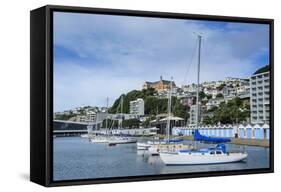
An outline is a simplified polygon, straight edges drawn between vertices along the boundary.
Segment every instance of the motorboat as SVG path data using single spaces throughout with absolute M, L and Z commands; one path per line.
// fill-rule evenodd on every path
M 108 144 L 111 146 L 118 144 L 123 144 L 136 143 L 137 141 L 137 140 L 132 138 L 126 137 L 112 137 L 108 140 Z
M 94 136 L 90 138 L 90 142 L 93 143 L 108 143 L 110 139 L 110 137 L 106 136 Z

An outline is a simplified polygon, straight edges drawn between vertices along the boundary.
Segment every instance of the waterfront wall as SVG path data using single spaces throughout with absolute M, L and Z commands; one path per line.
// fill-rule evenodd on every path
M 203 125 L 198 127 L 200 134 L 212 137 L 224 137 L 229 138 L 234 137 L 248 139 L 269 139 L 270 133 L 270 129 L 268 124 L 250 124 L 246 125 L 241 125 L 237 126 L 231 125 L 211 126 L 205 126 Z M 192 135 L 195 128 L 196 127 L 193 126 L 189 127 L 174 127 L 172 130 L 172 134 L 175 135 L 181 135 L 188 136 Z

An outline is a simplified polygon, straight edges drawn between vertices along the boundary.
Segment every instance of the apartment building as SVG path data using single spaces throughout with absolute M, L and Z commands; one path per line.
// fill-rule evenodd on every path
M 269 66 L 266 66 L 260 69 L 251 76 L 250 83 L 250 95 L 251 115 L 251 122 L 254 123 L 269 123 L 270 117 L 270 79 Z
M 145 115 L 144 114 L 144 100 L 140 98 L 137 99 L 133 101 L 130 101 L 130 114 L 135 114 L 141 116 Z

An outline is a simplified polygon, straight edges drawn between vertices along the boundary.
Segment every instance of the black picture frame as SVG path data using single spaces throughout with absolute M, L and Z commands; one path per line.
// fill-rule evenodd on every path
M 30 180 L 41 185 L 50 187 L 57 186 L 106 183 L 125 182 L 170 179 L 187 178 L 235 175 L 249 174 L 270 173 L 274 173 L 274 79 L 274 19 L 268 19 L 253 18 L 239 17 L 218 16 L 210 15 L 203 15 L 176 13 L 156 12 L 97 8 L 79 7 L 49 5 L 30 11 L 30 67 L 31 72 L 30 109 Z M 171 174 L 147 176 L 137 176 L 127 177 L 75 180 L 53 181 L 52 177 L 53 141 L 52 129 L 53 109 L 53 36 L 52 31 L 53 11 L 89 13 L 112 15 L 138 16 L 143 17 L 173 18 L 182 19 L 204 20 L 213 21 L 225 21 L 249 23 L 269 24 L 270 28 L 270 119 L 270 168 L 242 170 L 208 172 L 177 174 Z

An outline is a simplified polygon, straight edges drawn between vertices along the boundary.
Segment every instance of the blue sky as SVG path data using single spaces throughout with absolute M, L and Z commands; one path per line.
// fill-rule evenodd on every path
M 221 22 L 137 17 L 56 12 L 54 16 L 54 111 L 61 111 L 83 105 L 106 106 L 106 97 L 108 96 L 111 104 L 121 94 L 134 89 L 141 89 L 144 81 L 158 81 L 161 75 L 167 80 L 172 76 L 178 86 L 196 81 L 196 54 L 197 42 L 194 32 L 199 33 L 203 36 L 200 81 L 222 80 L 226 77 L 249 77 L 256 69 L 269 63 L 269 25 Z

